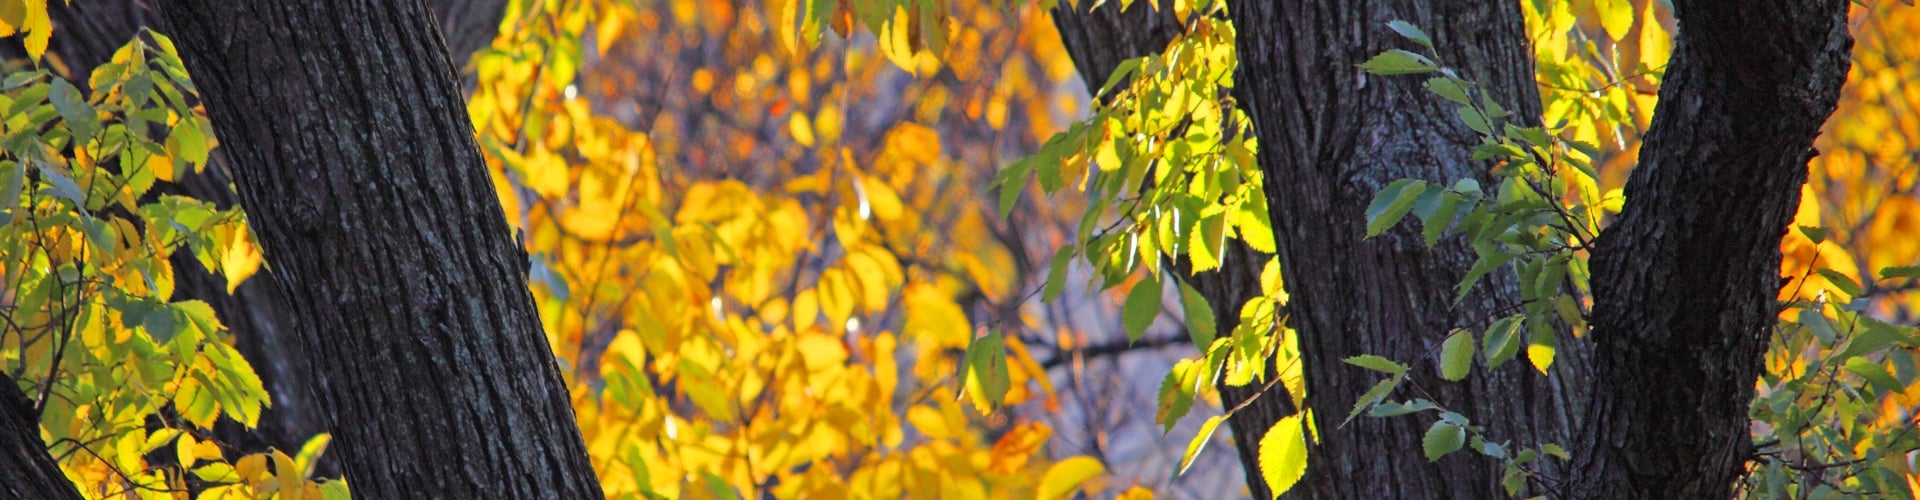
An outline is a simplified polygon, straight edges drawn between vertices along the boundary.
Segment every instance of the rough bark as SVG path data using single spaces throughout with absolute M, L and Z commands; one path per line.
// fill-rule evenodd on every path
M 509 234 L 456 84 L 454 66 L 425 5 L 412 2 L 279 2 L 172 0 L 158 3 L 230 158 L 238 195 L 297 322 L 307 325 L 297 336 L 335 438 L 331 451 L 339 456 L 356 493 L 374 498 L 485 497 L 591 498 L 600 496 L 567 394 L 525 282 L 526 255 Z
M 1518 293 L 1510 277 L 1491 277 L 1455 306 L 1452 291 L 1476 257 L 1462 239 L 1448 238 L 1432 250 L 1423 245 L 1416 224 L 1404 224 L 1376 238 L 1364 238 L 1364 209 L 1379 190 L 1400 177 L 1449 182 L 1471 177 L 1491 186 L 1487 165 L 1469 160 L 1476 137 L 1455 119 L 1454 109 L 1420 89 L 1421 78 L 1368 76 L 1355 66 L 1385 49 L 1414 47 L 1385 26 L 1390 20 L 1407 20 L 1432 34 L 1445 61 L 1498 96 L 1524 122 L 1539 120 L 1539 102 L 1520 7 L 1513 2 L 1401 1 L 1362 3 L 1331 1 L 1270 2 L 1248 1 L 1228 4 L 1238 32 L 1239 71 L 1236 90 L 1254 122 L 1261 148 L 1258 154 L 1290 301 L 1290 323 L 1301 335 L 1309 406 L 1319 424 L 1319 441 L 1310 447 L 1308 473 L 1291 492 L 1302 497 L 1397 497 L 1411 492 L 1445 498 L 1492 498 L 1504 496 L 1497 462 L 1463 452 L 1430 463 L 1422 454 L 1421 438 L 1432 417 L 1360 418 L 1337 428 L 1358 397 L 1383 376 L 1339 361 L 1350 356 L 1372 354 L 1413 363 L 1409 386 L 1394 397 L 1427 397 L 1485 427 L 1486 434 L 1520 447 L 1563 441 L 1584 392 L 1566 383 L 1583 380 L 1584 345 L 1564 340 L 1549 378 L 1533 373 L 1525 360 L 1475 374 L 1463 383 L 1446 383 L 1437 378 L 1437 347 L 1453 327 L 1484 328 L 1489 320 L 1514 312 Z M 1244 411 L 1268 423 L 1291 413 L 1283 398 L 1262 398 Z M 1246 457 L 1266 429 L 1236 426 L 1237 441 Z M 1256 497 L 1270 496 L 1251 460 L 1246 469 Z
M 308 371 L 301 362 L 293 333 L 301 327 L 282 304 L 284 293 L 267 268 L 228 294 L 227 280 L 208 271 L 184 249 L 171 256 L 177 285 L 175 300 L 201 300 L 209 303 L 234 336 L 235 346 L 255 369 L 274 402 L 263 412 L 257 430 L 240 429 L 237 423 L 222 421 L 217 433 L 224 442 L 243 452 L 261 452 L 267 446 L 289 451 L 299 449 L 310 437 L 327 431 L 315 398 L 307 389 Z M 110 59 L 111 54 L 146 28 L 168 31 L 149 4 L 128 0 L 92 0 L 74 3 L 54 2 L 46 6 L 55 27 L 46 53 L 61 63 L 68 79 L 83 86 L 94 68 Z M 505 0 L 429 0 L 429 5 L 439 22 L 454 60 L 462 61 L 496 36 Z M 159 182 L 153 193 L 179 194 L 210 202 L 223 209 L 234 205 L 229 171 L 231 163 L 222 150 L 216 150 L 205 172 L 183 174 L 177 183 Z M 321 477 L 339 477 L 338 467 L 330 454 L 325 454 L 314 473 Z M 22 59 L 27 55 L 16 39 L 0 45 L 0 56 Z
M 1848 1 L 1822 0 L 1724 3 L 1705 1 L 1675 1 L 1678 38 L 1639 161 L 1625 189 L 1628 202 L 1617 221 L 1596 241 L 1592 259 L 1597 395 L 1589 420 L 1575 445 L 1578 478 L 1566 496 L 1594 498 L 1727 498 L 1752 454 L 1748 409 L 1778 310 L 1780 240 L 1795 214 L 1816 134 L 1835 106 L 1849 67 Z
M 41 436 L 38 413 L 34 409 L 33 403 L 12 378 L 0 377 L 0 495 L 9 498 L 26 498 L 56 500 L 79 500 L 82 496 L 48 453 L 48 448 Z

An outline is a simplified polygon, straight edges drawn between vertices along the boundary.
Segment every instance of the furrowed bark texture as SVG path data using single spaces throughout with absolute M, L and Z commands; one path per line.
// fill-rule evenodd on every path
M 1820 0 L 1725 3 L 1676 0 L 1677 41 L 1653 121 L 1625 190 L 1628 202 L 1617 221 L 1597 240 L 1593 254 L 1593 339 L 1597 342 L 1595 383 L 1599 385 L 1589 423 L 1575 444 L 1577 478 L 1567 496 L 1595 498 L 1728 498 L 1752 451 L 1748 411 L 1778 308 L 1780 241 L 1794 215 L 1817 133 L 1834 108 L 1849 67 L 1848 1 Z
M 304 325 L 299 338 L 336 440 L 332 446 L 357 494 L 375 498 L 599 498 L 601 494 L 576 426 L 569 399 L 525 282 L 526 256 L 510 236 L 457 88 L 453 64 L 425 5 L 413 2 L 283 2 L 173 0 L 158 2 L 235 168 L 238 195 L 297 320 Z
M 1164 5 L 1156 11 L 1143 2 L 1136 2 L 1134 8 L 1122 11 L 1118 2 L 1108 2 L 1097 7 L 1086 1 L 1077 9 L 1062 2 L 1052 13 L 1068 53 L 1091 92 L 1098 90 L 1122 61 L 1162 53 L 1182 29 L 1170 6 Z M 1232 334 L 1238 325 L 1240 308 L 1248 300 L 1261 294 L 1260 275 L 1269 256 L 1258 253 L 1239 239 L 1227 241 L 1219 269 L 1192 274 L 1190 263 L 1184 260 L 1169 263 L 1180 278 L 1206 298 L 1216 321 L 1216 335 L 1224 337 Z M 1227 409 L 1258 396 L 1280 405 L 1271 411 L 1243 411 L 1228 418 L 1228 426 L 1240 442 L 1256 443 L 1273 421 L 1265 418 L 1272 414 L 1287 415 L 1295 413 L 1284 386 L 1273 385 L 1262 396 L 1259 385 L 1233 387 L 1221 380 L 1216 386 Z M 1237 446 L 1237 453 L 1252 479 L 1257 477 L 1257 446 Z M 1260 492 L 1258 483 L 1252 485 L 1252 491 Z M 1208 346 L 1194 346 L 1203 350 Z
M 1417 222 L 1402 224 L 1376 238 L 1364 238 L 1364 210 L 1377 192 L 1398 178 L 1446 182 L 1472 177 L 1492 186 L 1488 165 L 1469 161 L 1477 138 L 1456 120 L 1454 107 L 1421 89 L 1423 78 L 1368 76 L 1355 66 L 1387 48 L 1420 49 L 1385 26 L 1390 20 L 1407 20 L 1432 34 L 1444 61 L 1495 94 L 1525 126 L 1539 121 L 1539 99 L 1533 81 L 1532 59 L 1518 3 L 1405 0 L 1361 3 L 1338 1 L 1230 1 L 1240 63 L 1236 89 L 1260 137 L 1259 157 L 1290 302 L 1290 325 L 1299 332 L 1308 389 L 1306 404 L 1318 423 L 1319 441 L 1310 446 L 1307 475 L 1289 493 L 1298 497 L 1394 498 L 1411 494 L 1439 498 L 1504 498 L 1499 464 L 1473 453 L 1457 453 L 1431 463 L 1423 457 L 1421 438 L 1434 417 L 1358 418 L 1340 427 L 1359 396 L 1384 376 L 1341 362 L 1348 357 L 1371 353 L 1411 364 L 1410 382 L 1391 398 L 1427 397 L 1467 417 L 1513 449 L 1563 440 L 1583 402 L 1584 389 L 1568 386 L 1570 380 L 1584 383 L 1585 345 L 1563 338 L 1549 378 L 1532 371 L 1525 358 L 1488 372 L 1481 366 L 1466 382 L 1448 383 L 1437 378 L 1438 346 L 1454 327 L 1482 330 L 1491 320 L 1516 312 L 1519 293 L 1510 275 L 1495 272 L 1455 306 L 1453 289 L 1476 258 L 1462 239 L 1452 236 L 1431 250 L 1422 243 Z M 1286 398 L 1262 397 L 1242 412 L 1267 425 L 1292 413 Z M 1242 456 L 1252 456 L 1266 427 L 1234 425 Z M 1245 463 L 1254 497 L 1271 497 L 1254 460 Z
M 83 497 L 49 454 L 47 444 L 42 440 L 38 414 L 34 409 L 34 404 L 20 388 L 16 380 L 0 376 L 0 497 L 25 499 L 77 500 Z
M 296 450 L 315 434 L 327 432 L 314 396 L 308 390 L 308 371 L 301 362 L 294 332 L 301 327 L 282 304 L 284 293 L 268 268 L 262 270 L 228 294 L 226 278 L 207 271 L 185 248 L 170 257 L 177 284 L 175 300 L 201 300 L 209 303 L 234 337 L 236 347 L 255 369 L 274 401 L 264 411 L 257 429 L 245 430 L 235 423 L 223 421 L 218 433 L 222 441 L 244 452 L 264 452 L 261 444 L 288 451 Z M 168 31 L 149 4 L 128 0 L 92 0 L 74 3 L 52 2 L 46 6 L 55 26 L 47 52 L 67 68 L 67 78 L 83 86 L 95 67 L 108 61 L 113 53 L 146 28 Z M 432 0 L 427 2 L 439 21 L 454 60 L 462 62 L 496 36 L 505 1 L 501 0 Z M 211 202 L 224 209 L 234 204 L 230 175 L 231 161 L 218 149 L 203 173 L 183 173 L 177 183 L 159 182 L 153 193 L 180 194 Z M 333 454 L 324 454 L 315 474 L 325 477 L 339 477 Z M 0 56 L 25 59 L 26 52 L 16 39 L 0 46 Z

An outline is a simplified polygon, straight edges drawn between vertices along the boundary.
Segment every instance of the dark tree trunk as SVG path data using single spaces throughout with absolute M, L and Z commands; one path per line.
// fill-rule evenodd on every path
M 233 169 L 239 199 L 286 294 L 286 305 L 302 328 L 297 335 L 336 440 L 334 447 L 356 492 L 373 498 L 600 497 L 567 395 L 525 282 L 526 255 L 509 234 L 456 84 L 454 66 L 425 5 L 412 2 L 276 2 L 175 0 L 158 3 L 206 104 Z
M 209 273 L 185 248 L 170 257 L 177 283 L 175 300 L 199 299 L 210 304 L 234 337 L 236 347 L 255 369 L 274 402 L 263 411 L 258 428 L 250 432 L 231 421 L 222 421 L 217 430 L 221 440 L 243 452 L 261 452 L 265 445 L 293 452 L 316 434 L 327 432 L 320 407 L 308 389 L 309 373 L 298 354 L 294 332 L 302 328 L 282 304 L 284 293 L 268 268 L 262 270 L 228 294 L 226 278 Z M 148 4 L 128 0 L 91 0 L 77 3 L 55 2 L 46 5 L 55 28 L 47 51 L 65 67 L 68 79 L 83 86 L 95 67 L 107 61 L 115 51 L 147 27 L 168 31 Z M 429 0 L 429 4 L 440 23 L 454 61 L 462 61 L 496 36 L 505 0 Z M 182 172 L 177 183 L 160 182 L 154 193 L 182 194 L 227 208 L 234 204 L 229 163 L 224 151 L 216 150 L 205 173 Z M 338 466 L 330 453 L 322 456 L 315 475 L 338 478 Z M 25 50 L 16 39 L 0 45 L 0 57 L 26 58 Z
M 1290 325 L 1299 332 L 1308 392 L 1306 403 L 1319 424 L 1319 442 L 1310 447 L 1308 473 L 1293 490 L 1297 496 L 1387 498 L 1414 493 L 1446 498 L 1504 497 L 1499 464 L 1471 453 L 1458 453 L 1430 463 L 1422 453 L 1421 438 L 1432 417 L 1360 418 L 1338 428 L 1358 397 L 1383 377 L 1339 360 L 1366 353 L 1413 363 L 1409 382 L 1395 398 L 1427 397 L 1485 427 L 1486 434 L 1522 447 L 1561 441 L 1582 402 L 1582 390 L 1565 386 L 1568 381 L 1584 382 L 1585 345 L 1563 340 L 1550 377 L 1538 376 L 1524 361 L 1474 373 L 1466 382 L 1448 383 L 1437 378 L 1437 347 L 1454 327 L 1481 329 L 1519 304 L 1517 288 L 1510 277 L 1489 277 L 1456 306 L 1452 291 L 1476 258 L 1462 239 L 1450 238 L 1428 250 L 1413 223 L 1402 225 L 1374 239 L 1364 238 L 1364 209 L 1379 190 L 1400 177 L 1449 182 L 1470 177 L 1492 186 L 1487 165 L 1469 160 L 1477 136 L 1455 120 L 1454 109 L 1423 91 L 1419 78 L 1369 76 L 1355 66 L 1380 51 L 1413 46 L 1385 26 L 1391 20 L 1406 20 L 1432 33 L 1444 60 L 1483 85 L 1526 122 L 1538 122 L 1539 102 L 1522 16 L 1517 3 L 1456 1 L 1318 2 L 1231 2 L 1241 66 L 1236 90 L 1254 122 L 1261 148 L 1258 153 L 1290 302 Z M 1284 398 L 1261 398 L 1246 410 L 1251 424 L 1234 426 L 1244 456 L 1250 456 L 1268 424 L 1292 413 Z M 1270 496 L 1253 461 L 1245 465 L 1256 497 Z
M 1815 137 L 1835 106 L 1849 67 L 1848 2 L 1840 0 L 1721 3 L 1708 1 L 1675 1 L 1679 37 L 1660 94 L 1659 105 L 1625 190 L 1628 202 L 1617 221 L 1596 241 L 1592 261 L 1594 290 L 1593 337 L 1596 343 L 1596 403 L 1575 445 L 1578 476 L 1566 496 L 1594 498 L 1726 498 L 1752 456 L 1748 409 L 1778 311 L 1780 240 L 1794 216 Z
M 8 498 L 62 500 L 83 498 L 48 453 L 48 447 L 41 437 L 39 418 L 33 403 L 12 378 L 0 377 L 0 495 Z

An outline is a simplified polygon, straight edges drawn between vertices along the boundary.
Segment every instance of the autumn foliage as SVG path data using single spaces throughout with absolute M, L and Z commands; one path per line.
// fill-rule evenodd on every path
M 529 252 L 528 280 L 597 474 L 608 497 L 938 498 L 1239 496 L 1243 482 L 1223 422 L 1238 406 L 1215 386 L 1283 387 L 1297 408 L 1306 396 L 1279 261 L 1261 267 L 1260 289 L 1224 336 L 1185 274 L 1221 268 L 1229 241 L 1268 255 L 1276 250 L 1250 124 L 1233 91 L 1235 28 L 1215 1 L 1165 1 L 1187 29 L 1161 54 L 1128 61 L 1115 75 L 1076 75 L 1046 3 L 945 1 L 510 0 L 497 38 L 461 67 L 472 80 L 467 106 L 506 218 Z M 241 452 L 215 426 L 254 427 L 271 398 L 210 305 L 174 291 L 176 251 L 226 278 L 229 292 L 263 266 L 243 212 L 165 190 L 171 182 L 203 173 L 219 144 L 170 39 L 146 30 L 90 75 L 71 75 L 45 44 L 52 26 L 38 0 L 0 5 L 0 30 L 33 57 L 5 65 L 0 110 L 0 366 L 32 401 L 47 448 L 84 495 L 210 498 L 348 494 L 347 482 L 315 473 L 327 435 L 300 449 Z M 1751 496 L 1837 491 L 1908 495 L 1920 490 L 1920 337 L 1913 328 L 1920 305 L 1920 84 L 1920 10 L 1879 2 L 1854 8 L 1854 67 L 1839 109 L 1824 131 L 1795 225 L 1783 241 L 1783 310 L 1752 412 L 1760 451 L 1741 490 Z M 1578 212 L 1530 232 L 1590 236 L 1612 221 L 1654 110 L 1675 27 L 1665 3 L 1634 0 L 1525 2 L 1545 127 L 1496 129 L 1499 96 L 1468 98 L 1472 75 L 1429 85 L 1434 95 L 1477 110 L 1483 134 L 1541 170 L 1539 202 Z M 1547 317 L 1585 335 L 1587 248 L 1567 236 L 1489 266 L 1569 293 L 1447 341 L 1445 378 L 1466 378 L 1474 366 L 1523 359 L 1544 374 L 1556 352 Z M 1342 415 L 1294 414 L 1254 446 L 1261 476 L 1278 491 L 1299 480 L 1315 436 L 1354 418 L 1396 418 L 1430 409 L 1381 387 Z M 1479 184 L 1389 187 L 1368 234 L 1445 209 L 1429 244 L 1481 200 Z M 1506 461 L 1524 486 L 1528 464 L 1443 416 L 1429 458 L 1463 450 Z M 1376 59 L 1375 79 L 1445 66 L 1420 54 L 1419 37 L 1399 27 L 1409 59 Z M 1412 361 L 1362 356 L 1348 360 L 1397 385 Z M 1540 446 L 1527 461 L 1564 459 L 1566 449 Z M 1486 207 L 1509 195 L 1487 185 Z

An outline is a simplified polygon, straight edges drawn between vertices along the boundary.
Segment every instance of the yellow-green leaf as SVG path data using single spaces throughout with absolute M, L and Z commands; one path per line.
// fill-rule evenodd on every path
M 1104 466 L 1096 459 L 1084 456 L 1077 456 L 1056 463 L 1047 469 L 1042 478 L 1036 497 L 1043 500 L 1050 500 L 1067 498 L 1079 490 L 1085 482 L 1105 472 Z
M 1441 376 L 1445 379 L 1451 381 L 1463 380 L 1470 371 L 1472 358 L 1475 350 L 1473 337 L 1469 331 L 1462 329 L 1456 329 L 1443 343 L 1441 354 Z
M 1301 414 L 1295 414 L 1281 419 L 1270 427 L 1260 441 L 1258 451 L 1258 465 L 1262 478 L 1276 497 L 1292 488 L 1304 475 L 1308 461 L 1305 434 L 1305 423 Z

